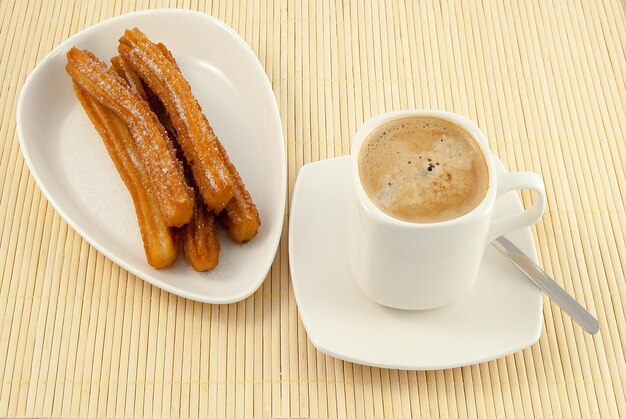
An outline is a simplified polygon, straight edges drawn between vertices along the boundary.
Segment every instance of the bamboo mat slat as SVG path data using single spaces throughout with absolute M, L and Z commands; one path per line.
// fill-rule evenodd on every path
M 138 1 L 0 0 L 0 416 L 39 417 L 463 417 L 626 417 L 626 81 L 626 3 L 620 0 L 579 2 L 421 1 L 225 1 Z M 290 282 L 287 249 L 287 216 L 279 249 L 267 279 L 255 294 L 241 303 L 224 306 L 200 304 L 166 293 L 134 277 L 96 252 L 60 219 L 39 191 L 22 158 L 17 141 L 15 121 L 16 99 L 27 75 L 44 56 L 67 37 L 101 20 L 135 10 L 175 6 L 203 11 L 228 23 L 247 41 L 263 65 L 278 101 L 288 156 L 288 186 L 290 195 L 300 168 L 306 163 L 348 154 L 351 138 L 364 120 L 385 111 L 409 108 L 440 108 L 463 114 L 479 123 L 494 150 L 511 170 L 533 170 L 543 175 L 548 195 L 547 213 L 533 231 L 541 263 L 572 294 L 600 319 L 600 334 L 587 335 L 545 299 L 542 337 L 536 344 L 520 352 L 492 362 L 444 371 L 414 372 L 378 369 L 340 361 L 319 353 L 309 341 L 299 316 Z

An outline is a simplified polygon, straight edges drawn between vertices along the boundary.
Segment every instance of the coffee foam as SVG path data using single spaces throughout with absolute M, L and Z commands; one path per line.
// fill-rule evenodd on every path
M 488 187 L 488 170 L 483 153 L 471 134 L 450 122 L 436 118 L 410 117 L 391 121 L 374 130 L 365 140 L 359 155 L 359 174 L 366 193 L 376 206 L 393 217 L 410 222 L 436 222 L 455 218 L 472 210 L 482 201 Z

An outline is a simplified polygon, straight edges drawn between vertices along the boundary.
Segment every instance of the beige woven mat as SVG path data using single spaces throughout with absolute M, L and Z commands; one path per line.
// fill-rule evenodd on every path
M 272 2 L 136 1 L 81 2 L 1 0 L 0 15 L 0 416 L 54 416 L 305 417 L 447 417 L 543 416 L 626 417 L 625 235 L 626 161 L 626 17 L 620 0 L 590 1 L 375 2 L 369 1 Z M 348 153 L 351 137 L 364 119 L 387 110 L 406 108 L 442 108 L 470 116 L 486 132 L 492 147 L 511 169 L 538 171 L 546 181 L 550 208 L 534 231 L 542 265 L 600 319 L 601 332 L 593 337 L 586 334 L 551 304 L 545 303 L 543 335 L 531 348 L 499 360 L 466 368 L 425 373 L 375 369 L 338 361 L 317 352 L 308 340 L 297 311 L 288 273 L 286 230 L 270 274 L 259 291 L 242 303 L 225 306 L 203 305 L 170 295 L 141 281 L 101 256 L 63 222 L 38 191 L 20 153 L 15 131 L 15 103 L 26 76 L 46 53 L 72 34 L 103 19 L 137 9 L 165 6 L 196 8 L 227 22 L 245 38 L 264 65 L 278 101 L 287 143 L 290 192 L 302 164 Z

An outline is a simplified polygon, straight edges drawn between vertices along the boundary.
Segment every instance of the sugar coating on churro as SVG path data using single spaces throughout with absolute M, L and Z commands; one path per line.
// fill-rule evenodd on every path
M 147 95 L 142 82 L 138 75 L 131 69 L 126 61 L 119 55 L 112 58 L 111 59 L 112 68 L 116 71 L 118 75 L 124 79 L 128 84 L 131 89 L 138 94 L 145 100 L 147 100 Z

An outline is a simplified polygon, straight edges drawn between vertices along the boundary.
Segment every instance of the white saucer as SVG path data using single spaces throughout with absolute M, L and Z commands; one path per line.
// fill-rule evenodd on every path
M 469 295 L 456 304 L 439 309 L 424 311 L 401 311 L 381 306 L 368 299 L 357 286 L 348 263 L 347 235 L 348 201 L 352 192 L 349 156 L 305 165 L 299 173 L 292 200 L 289 231 L 289 250 L 292 281 L 300 316 L 312 342 L 321 352 L 344 360 L 378 367 L 414 370 L 428 370 L 458 367 L 492 360 L 520 350 L 536 342 L 540 336 L 542 323 L 542 293 L 512 265 L 491 247 L 487 248 L 476 285 Z M 506 236 L 536 261 L 536 254 L 530 228 Z M 522 211 L 521 201 L 514 192 L 503 196 L 497 203 L 495 214 Z M 497 169 L 505 171 L 500 162 Z

